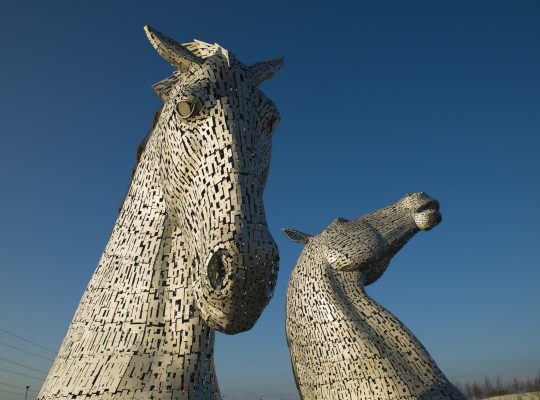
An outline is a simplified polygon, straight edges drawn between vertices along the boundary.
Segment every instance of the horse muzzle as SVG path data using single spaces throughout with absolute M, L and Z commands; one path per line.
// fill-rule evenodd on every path
M 257 239 L 265 238 L 265 240 L 251 240 L 244 242 L 231 241 L 220 245 L 211 251 L 201 269 L 201 296 L 199 300 L 201 315 L 210 327 L 219 331 L 230 334 L 241 332 L 251 329 L 272 297 L 277 279 L 279 256 L 277 247 L 267 230 L 266 236 L 254 235 Z

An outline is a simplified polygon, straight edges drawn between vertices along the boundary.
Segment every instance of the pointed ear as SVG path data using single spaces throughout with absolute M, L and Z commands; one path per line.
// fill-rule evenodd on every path
M 283 57 L 279 57 L 271 60 L 255 63 L 248 67 L 249 73 L 254 81 L 258 85 L 264 81 L 269 79 L 273 77 L 278 71 L 282 66 L 284 61 Z
M 162 57 L 173 65 L 174 67 L 183 72 L 187 72 L 191 68 L 195 66 L 199 66 L 203 64 L 204 60 L 193 53 L 183 46 L 172 39 L 157 31 L 148 25 L 144 25 L 144 30 L 151 44 Z
M 300 243 L 307 244 L 312 236 L 312 235 L 307 234 L 293 229 L 288 228 L 284 228 L 283 230 L 282 228 L 283 233 L 292 241 L 296 243 Z

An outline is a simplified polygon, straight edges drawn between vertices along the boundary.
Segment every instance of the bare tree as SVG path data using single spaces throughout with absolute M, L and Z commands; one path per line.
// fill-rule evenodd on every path
M 488 376 L 485 376 L 484 379 L 484 384 L 482 389 L 483 393 L 483 397 L 491 397 L 493 393 L 493 385 L 491 381 Z
M 473 398 L 479 400 L 483 398 L 483 391 L 481 385 L 476 382 L 475 381 L 472 385 L 471 392 Z

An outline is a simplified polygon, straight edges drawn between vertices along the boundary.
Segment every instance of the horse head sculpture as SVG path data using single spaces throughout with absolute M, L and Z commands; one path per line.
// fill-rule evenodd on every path
M 358 271 L 363 277 L 363 285 L 367 286 L 380 278 L 388 266 L 393 256 L 419 231 L 428 231 L 441 222 L 442 217 L 439 211 L 439 202 L 422 192 L 417 192 L 406 195 L 396 202 L 377 211 L 350 221 L 343 218 L 337 218 L 325 229 L 320 233 L 314 236 L 290 229 L 284 229 L 285 234 L 292 240 L 300 243 L 309 244 L 312 251 L 320 254 L 332 268 L 338 271 Z
M 282 65 L 282 58 L 245 66 L 221 46 L 198 41 L 180 44 L 146 25 L 145 32 L 156 51 L 176 68 L 173 75 L 152 86 L 164 103 L 157 113 L 151 130 L 139 148 L 132 180 L 105 250 L 81 300 L 58 354 L 38 397 L 42 400 L 72 399 L 82 397 L 96 399 L 126 399 L 141 398 L 191 400 L 220 398 L 213 357 L 215 330 L 231 334 L 248 330 L 255 324 L 273 293 L 278 271 L 278 249 L 267 227 L 262 197 L 270 162 L 272 133 L 279 121 L 279 115 L 274 105 L 259 89 L 260 83 L 274 75 Z
M 413 333 L 394 316 L 366 293 L 365 287 L 380 278 L 397 252 L 419 231 L 427 231 L 440 224 L 439 202 L 422 192 L 410 193 L 391 205 L 350 221 L 338 218 L 319 234 L 311 235 L 285 228 L 285 234 L 293 241 L 306 244 L 289 280 L 286 308 L 286 331 L 295 379 L 302 399 L 411 399 L 426 400 L 435 399 L 464 400 L 464 396 L 452 385 Z
M 160 159 L 161 184 L 169 218 L 183 231 L 194 261 L 192 276 L 197 307 L 209 327 L 228 333 L 243 331 L 251 328 L 271 297 L 277 276 L 278 252 L 276 245 L 267 227 L 262 197 L 270 163 L 272 133 L 279 121 L 279 114 L 275 106 L 259 89 L 259 84 L 273 75 L 281 67 L 282 59 L 263 62 L 247 67 L 235 59 L 231 53 L 218 45 L 210 45 L 197 41 L 182 45 L 145 25 L 145 32 L 157 52 L 177 69 L 173 76 L 155 85 L 154 90 L 165 101 L 157 125 Z

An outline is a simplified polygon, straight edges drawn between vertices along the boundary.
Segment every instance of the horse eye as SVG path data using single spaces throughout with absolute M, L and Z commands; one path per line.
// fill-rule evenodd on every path
M 181 118 L 188 118 L 194 114 L 195 110 L 195 104 L 189 101 L 183 100 L 178 103 L 176 107 L 179 114 Z

